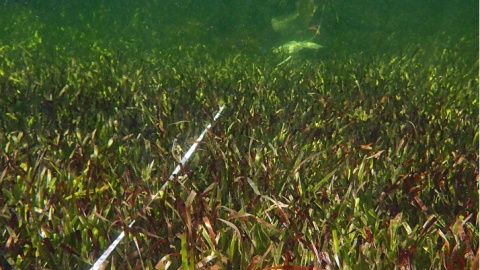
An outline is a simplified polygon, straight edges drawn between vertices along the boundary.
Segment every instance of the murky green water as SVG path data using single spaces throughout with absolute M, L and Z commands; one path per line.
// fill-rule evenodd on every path
M 236 53 L 241 52 L 263 55 L 272 54 L 273 50 L 290 41 L 309 42 L 321 45 L 321 49 L 305 49 L 312 58 L 320 60 L 342 55 L 361 54 L 372 56 L 383 54 L 401 54 L 406 47 L 410 48 L 416 47 L 436 53 L 441 47 L 462 46 L 466 58 L 478 59 L 478 1 L 441 0 L 413 1 L 374 0 L 360 1 L 345 0 L 335 1 L 305 0 L 239 0 L 235 1 L 219 0 L 192 0 L 176 1 L 166 0 L 130 1 L 123 0 L 115 1 L 26 1 L 4 0 L 0 7 L 0 42 L 1 46 L 19 44 L 27 49 L 40 48 L 53 54 L 87 54 L 93 47 L 107 48 L 126 53 L 138 54 L 148 50 L 202 44 L 216 52 Z

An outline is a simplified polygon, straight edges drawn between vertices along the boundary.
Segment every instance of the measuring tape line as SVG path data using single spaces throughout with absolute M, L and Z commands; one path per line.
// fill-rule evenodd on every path
M 163 185 L 159 191 L 155 194 L 147 205 L 148 206 L 158 197 L 160 193 L 166 189 L 168 182 L 174 179 L 176 175 L 180 172 L 181 169 L 196 149 L 196 148 L 203 138 L 206 133 L 211 127 L 211 123 L 209 123 L 204 130 L 197 139 L 192 145 L 181 160 L 170 176 L 167 182 Z M 91 270 L 100 270 L 103 264 L 119 243 L 125 236 L 125 232 L 123 230 L 118 236 L 98 259 L 90 269 Z M 214 115 L 213 122 L 214 122 L 218 119 L 225 106 L 223 104 L 215 116 Z M 131 228 L 135 222 L 135 219 L 127 227 Z

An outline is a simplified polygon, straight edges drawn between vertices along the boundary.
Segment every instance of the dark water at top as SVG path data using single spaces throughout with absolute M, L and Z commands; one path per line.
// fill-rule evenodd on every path
M 425 50 L 442 48 L 465 43 L 465 53 L 473 59 L 478 58 L 478 1 L 468 0 L 424 0 L 368 0 L 364 1 L 344 0 L 335 1 L 307 0 L 187 0 L 179 1 L 163 0 L 129 1 L 125 0 L 53 1 L 4 0 L 0 7 L 0 45 L 20 45 L 27 49 L 40 49 L 54 54 L 79 54 L 86 53 L 93 48 L 139 53 L 150 50 L 174 48 L 201 44 L 218 52 L 232 53 L 241 52 L 264 55 L 271 54 L 274 49 L 290 41 L 308 41 L 324 46 L 315 54 L 319 59 L 358 53 L 366 55 L 393 54 L 400 53 L 407 48 L 420 47 Z M 273 20 L 280 22 L 285 29 L 281 31 L 274 30 Z M 296 14 L 300 14 L 291 23 L 287 20 Z

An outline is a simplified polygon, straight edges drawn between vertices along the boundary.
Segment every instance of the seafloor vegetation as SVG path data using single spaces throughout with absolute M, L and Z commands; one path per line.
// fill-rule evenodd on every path
M 478 38 L 441 36 L 424 43 L 401 44 L 402 50 L 373 54 L 323 52 L 298 56 L 277 67 L 282 58 L 271 53 L 251 52 L 251 42 L 221 50 L 212 45 L 147 46 L 139 40 L 98 38 L 99 30 L 82 32 L 74 25 L 65 25 L 54 32 L 51 25 L 28 18 L 35 10 L 26 9 L 25 13 L 3 14 L 1 21 L 10 21 L 11 34 L 2 36 L 0 71 L 0 266 L 4 269 L 87 269 L 123 229 L 128 235 L 109 259 L 108 269 L 190 269 L 199 268 L 222 269 L 473 269 L 478 263 L 479 229 L 478 218 Z M 223 103 L 227 108 L 210 130 L 191 161 L 160 197 L 149 204 L 152 197 L 167 180 L 178 159 L 178 151 L 171 148 L 175 140 L 185 151 Z M 181 41 L 179 29 L 168 30 Z M 130 230 L 125 225 L 133 220 L 137 221 Z M 93 13 L 91 20 L 105 17 Z M 124 29 L 124 33 L 133 33 L 135 29 Z

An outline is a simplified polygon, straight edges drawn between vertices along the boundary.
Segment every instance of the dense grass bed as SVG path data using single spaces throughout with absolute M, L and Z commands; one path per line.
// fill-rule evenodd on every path
M 467 269 L 478 265 L 479 228 L 478 173 L 478 54 L 472 60 L 472 39 L 449 40 L 446 45 L 437 40 L 429 50 L 417 45 L 407 45 L 399 52 L 365 56 L 361 53 L 299 55 L 279 66 L 284 58 L 278 55 L 229 51 L 220 53 L 205 45 L 184 45 L 161 49 L 132 47 L 125 50 L 94 43 L 87 47 L 72 43 L 71 51 L 67 46 L 44 49 L 41 35 L 33 34 L 29 40 L 3 45 L 0 49 L 0 225 L 0 266 L 4 269 L 88 269 L 121 231 L 128 234 L 109 259 L 105 269 L 203 269 L 411 269 Z M 227 106 L 184 169 L 152 203 L 152 198 L 167 180 L 177 163 L 179 151 L 171 147 L 177 142 L 184 153 L 222 105 Z M 127 224 L 134 220 L 136 224 L 128 230 Z
M 219 62 L 207 57 L 169 58 L 165 55 L 155 55 L 150 59 L 163 59 L 162 64 L 125 60 L 104 50 L 95 53 L 92 61 L 71 59 L 46 64 L 16 48 L 4 48 L 2 73 L 1 159 L 2 261 L 23 269 L 34 265 L 51 268 L 87 268 L 129 221 L 138 220 L 111 260 L 116 267 L 151 267 L 172 261 L 172 267 L 211 265 L 240 268 L 296 265 L 322 267 L 403 267 L 413 264 L 420 268 L 471 265 L 478 246 L 478 168 L 478 107 L 476 66 L 450 65 L 455 59 L 456 50 L 446 50 L 435 65 L 421 65 L 422 50 L 411 57 L 387 58 L 365 64 L 361 58 L 317 64 L 291 62 L 282 67 L 236 55 Z M 186 149 L 223 102 L 227 108 L 180 177 L 171 183 L 165 193 L 144 210 L 152 196 L 165 182 L 176 164 L 171 149 L 174 138 Z M 186 55 L 209 55 L 199 47 L 187 49 Z

